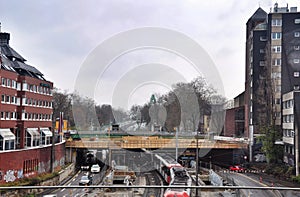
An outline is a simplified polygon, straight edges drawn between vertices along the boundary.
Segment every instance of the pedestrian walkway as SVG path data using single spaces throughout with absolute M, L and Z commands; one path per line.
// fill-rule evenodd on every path
M 267 186 L 274 187 L 287 187 L 291 188 L 291 190 L 285 191 L 287 190 L 282 190 L 278 191 L 282 194 L 282 196 L 290 197 L 288 196 L 295 197 L 300 197 L 300 191 L 296 191 L 292 189 L 294 188 L 300 188 L 300 184 L 298 183 L 292 182 L 287 180 L 283 180 L 273 176 L 265 173 L 253 174 L 248 173 L 247 176 L 248 176 L 258 181 Z

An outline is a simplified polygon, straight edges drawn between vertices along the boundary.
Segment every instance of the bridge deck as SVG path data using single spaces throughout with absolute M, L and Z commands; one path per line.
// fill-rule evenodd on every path
M 100 148 L 121 149 L 135 149 L 144 148 L 148 149 L 167 148 L 176 148 L 176 139 L 159 138 L 155 136 L 148 137 L 134 136 L 135 137 L 111 138 L 100 138 L 93 141 L 87 139 L 83 139 L 79 141 L 67 141 L 66 147 L 73 148 Z M 202 139 L 198 139 L 198 148 L 209 148 L 228 149 L 247 148 L 248 144 L 246 143 L 238 142 L 216 141 L 211 141 Z M 178 148 L 196 148 L 197 144 L 196 139 L 178 139 Z

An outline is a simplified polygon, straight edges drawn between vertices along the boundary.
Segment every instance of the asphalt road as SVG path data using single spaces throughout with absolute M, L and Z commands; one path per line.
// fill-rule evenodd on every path
M 84 188 L 78 188 L 68 189 L 62 188 L 64 189 L 58 189 L 50 193 L 57 196 L 58 197 L 70 197 L 68 196 L 77 197 L 84 196 L 84 194 L 89 193 L 90 193 L 92 189 Z M 85 175 L 89 171 L 81 171 L 77 174 L 64 185 L 68 186 L 72 185 L 76 186 L 79 186 L 79 182 L 82 176 Z M 98 185 L 102 179 L 103 173 L 101 172 L 102 173 L 93 174 L 92 173 L 93 181 L 92 185 Z

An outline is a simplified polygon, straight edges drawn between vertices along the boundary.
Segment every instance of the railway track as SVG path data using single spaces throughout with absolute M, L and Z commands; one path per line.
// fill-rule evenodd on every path
M 156 171 L 145 172 L 144 174 L 146 181 L 146 185 L 154 185 L 152 186 L 162 185 L 163 182 L 158 172 Z M 143 196 L 144 197 L 159 197 L 163 195 L 163 189 L 155 188 L 146 188 L 144 193 Z

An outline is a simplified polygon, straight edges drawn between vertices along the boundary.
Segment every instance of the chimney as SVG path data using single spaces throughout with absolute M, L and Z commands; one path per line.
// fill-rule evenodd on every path
M 0 45 L 7 44 L 9 44 L 10 36 L 10 34 L 9 33 L 1 32 L 0 33 Z

